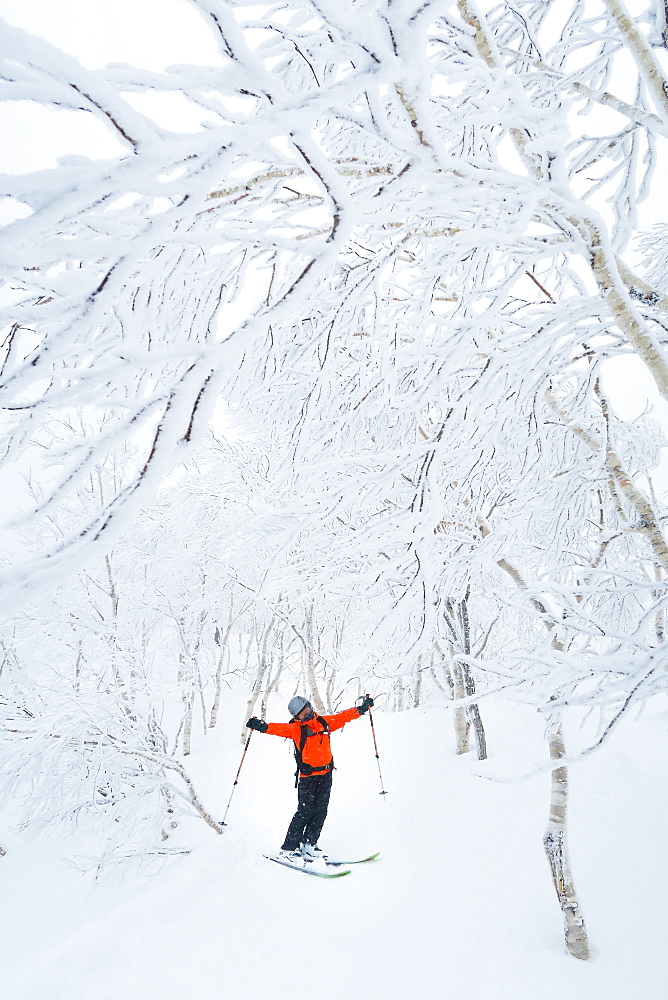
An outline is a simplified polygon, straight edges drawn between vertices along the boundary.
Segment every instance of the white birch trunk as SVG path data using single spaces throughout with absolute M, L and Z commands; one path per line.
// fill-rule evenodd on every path
M 564 917 L 566 946 L 572 956 L 582 960 L 590 958 L 590 954 L 586 929 L 572 878 L 567 850 L 566 829 L 568 790 L 568 774 L 566 765 L 554 766 L 552 771 L 550 809 L 548 825 L 543 838 L 543 842 L 558 900 Z M 565 758 L 565 748 L 560 726 L 556 724 L 549 736 L 550 760 L 557 761 Z
M 664 121 L 668 122 L 668 86 L 666 78 L 647 40 L 638 28 L 635 21 L 629 14 L 621 0 L 604 0 L 607 6 L 625 40 L 627 48 L 631 51 L 651 92 L 658 110 Z
M 246 740 L 248 733 L 245 723 L 251 717 L 257 701 L 262 691 L 263 683 L 267 671 L 268 663 L 268 645 L 271 634 L 274 628 L 274 623 L 273 619 L 264 634 L 261 647 L 259 651 L 259 658 L 258 667 L 254 684 L 249 698 L 247 702 L 246 711 L 240 737 L 240 741 L 243 745 Z
M 209 728 L 214 728 L 216 725 L 222 694 L 222 682 L 223 670 L 226 662 L 229 661 L 229 639 L 232 626 L 232 602 L 231 600 L 230 611 L 230 622 L 224 634 L 219 633 L 220 637 L 220 646 L 215 676 L 215 680 L 214 699 L 209 719 Z
M 111 621 L 110 632 L 112 667 L 115 687 L 120 698 L 123 711 L 128 717 L 132 714 L 131 706 L 126 684 L 121 672 L 119 662 L 118 635 L 118 620 L 119 598 L 114 578 L 110 556 L 105 554 L 104 560 L 109 589 L 108 594 L 111 607 Z
M 262 698 L 261 707 L 261 718 L 266 718 L 268 700 L 270 696 L 275 690 L 282 673 L 284 662 L 282 657 L 270 682 L 266 687 Z
M 323 715 L 325 712 L 325 706 L 319 691 L 315 670 L 316 655 L 314 648 L 313 615 L 313 604 L 305 608 L 305 643 L 303 647 L 303 651 L 305 659 L 305 671 L 309 693 L 310 691 L 309 699 L 314 706 L 318 714 Z
M 475 703 L 468 706 L 467 710 L 470 726 L 473 730 L 476 746 L 477 760 L 487 760 L 486 736 L 478 705 Z
M 657 642 L 662 644 L 665 640 L 666 632 L 666 611 L 664 605 L 657 610 L 655 618 L 655 631 Z M 661 566 L 655 564 L 654 570 L 655 574 L 655 581 L 660 584 L 664 579 L 665 575 Z M 660 591 L 655 591 L 655 598 L 657 599 L 662 596 Z
M 549 822 L 543 838 L 543 842 L 558 900 L 564 917 L 566 944 L 570 954 L 577 958 L 588 959 L 590 955 L 586 930 L 574 886 L 567 853 L 566 832 L 568 786 L 568 774 L 566 765 L 554 767 L 552 771 Z M 549 730 L 549 748 L 551 760 L 556 761 L 565 758 L 565 747 L 559 719 L 554 721 Z M 548 621 L 545 606 L 535 598 L 530 599 L 543 618 L 547 629 L 553 635 L 552 644 L 554 649 L 562 649 L 561 644 L 554 634 L 554 623 Z M 527 591 L 526 583 L 517 569 L 506 560 L 502 559 L 496 563 L 509 574 L 519 588 Z M 484 535 L 488 534 L 490 529 L 483 520 L 478 519 Z
M 478 761 L 487 759 L 486 738 L 483 724 L 477 703 L 469 703 L 466 710 L 469 726 L 473 728 Z M 460 604 L 459 610 L 464 640 L 464 650 L 467 655 L 471 654 L 470 624 L 468 614 L 467 596 Z M 467 697 L 472 697 L 475 693 L 475 681 L 467 662 L 463 661 L 461 665 Z
M 413 703 L 414 707 L 419 707 L 420 703 L 423 676 L 422 659 L 421 653 L 418 660 L 416 675 L 413 690 Z
M 183 730 L 183 755 L 186 756 L 190 755 L 191 751 L 192 726 L 193 718 L 193 697 L 192 692 L 188 692 L 183 695 L 184 704 L 185 708 Z
M 461 665 L 455 657 L 452 662 L 452 675 L 453 679 L 455 704 L 454 711 L 454 727 L 456 742 L 456 754 L 461 755 L 467 753 L 469 749 L 469 720 L 466 706 L 456 704 L 466 698 L 466 689 Z

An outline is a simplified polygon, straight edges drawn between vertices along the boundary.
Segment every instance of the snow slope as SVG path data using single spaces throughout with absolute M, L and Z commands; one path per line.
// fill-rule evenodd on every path
M 306 991 L 320 1000 L 394 998 L 446 1000 L 664 1000 L 668 995 L 668 958 L 664 944 L 665 854 L 668 802 L 664 760 L 668 711 L 658 704 L 639 720 L 626 722 L 603 749 L 571 768 L 570 844 L 575 879 L 590 934 L 592 959 L 582 964 L 565 954 L 561 920 L 540 841 L 547 816 L 548 774 L 515 781 L 544 759 L 540 722 L 528 708 L 483 704 L 491 760 L 454 756 L 451 713 L 446 709 L 421 709 L 375 719 L 387 796 L 381 799 L 368 722 L 359 719 L 332 737 L 337 768 L 329 818 L 321 842 L 334 855 L 382 850 L 382 858 L 332 882 L 308 878 L 262 860 L 261 852 L 278 848 L 295 805 L 291 757 L 284 741 L 254 733 L 223 838 L 194 820 L 181 824 L 176 842 L 193 845 L 190 855 L 172 858 L 153 874 L 114 871 L 96 884 L 62 862 L 63 857 L 92 851 L 82 831 L 63 840 L 59 833 L 26 842 L 17 835 L 2 840 L 9 853 L 0 862 L 0 964 L 3 999 L 12 1000 L 205 1000 L 246 995 L 285 1000 Z M 218 731 L 202 738 L 189 764 L 207 806 L 222 817 L 241 753 L 237 738 L 243 702 L 232 697 Z M 274 701 L 270 718 L 284 718 L 283 699 Z

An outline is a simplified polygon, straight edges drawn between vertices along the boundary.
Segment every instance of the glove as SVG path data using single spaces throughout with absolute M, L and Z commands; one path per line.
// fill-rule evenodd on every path
M 246 726 L 251 729 L 256 730 L 263 733 L 267 731 L 268 725 L 265 721 L 261 720 L 256 717 L 252 717 L 247 721 Z
M 375 701 L 368 695 L 366 695 L 363 700 L 361 704 L 358 706 L 358 710 L 361 715 L 367 712 L 369 708 L 373 707 Z

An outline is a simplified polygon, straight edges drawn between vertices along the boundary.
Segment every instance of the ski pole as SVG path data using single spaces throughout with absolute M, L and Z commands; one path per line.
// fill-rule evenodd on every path
M 375 730 L 371 709 L 369 707 L 368 711 L 371 727 L 376 758 L 378 767 L 381 789 L 380 795 L 386 795 L 387 793 L 384 788 L 377 743 L 376 739 Z M 369 697 L 368 693 L 366 697 Z
M 226 820 L 236 785 L 238 784 L 240 772 L 244 762 L 253 731 L 251 728 L 245 744 L 243 752 L 239 766 L 227 806 L 221 825 L 226 826 Z

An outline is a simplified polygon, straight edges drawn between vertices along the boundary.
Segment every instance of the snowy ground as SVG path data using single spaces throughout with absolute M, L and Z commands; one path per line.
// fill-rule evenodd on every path
M 300 875 L 261 859 L 262 852 L 278 848 L 294 806 L 291 757 L 283 741 L 255 733 L 230 812 L 228 832 L 220 838 L 197 820 L 181 825 L 178 842 L 194 845 L 191 855 L 170 859 L 156 874 L 114 873 L 97 884 L 62 862 L 65 856 L 91 852 L 82 835 L 25 842 L 19 835 L 0 837 L 9 854 L 0 861 L 0 964 L 3 1000 L 199 1000 L 243 996 L 290 1000 L 305 990 L 320 1000 L 395 998 L 435 1000 L 664 1000 L 668 995 L 668 950 L 665 946 L 665 832 L 668 827 L 668 790 L 665 778 L 665 750 L 668 715 L 664 704 L 623 725 L 606 747 L 571 769 L 570 843 L 574 873 L 589 931 L 593 958 L 584 964 L 567 956 L 563 945 L 562 924 L 540 842 L 547 815 L 548 776 L 500 783 L 478 775 L 513 777 L 531 770 L 544 754 L 539 722 L 528 709 L 483 705 L 491 760 L 454 757 L 451 714 L 443 709 L 423 709 L 376 719 L 387 797 L 381 798 L 368 723 L 362 718 L 333 737 L 337 768 L 330 814 L 321 843 L 334 855 L 382 850 L 382 858 L 330 883 Z M 189 764 L 208 807 L 222 817 L 241 754 L 234 733 L 244 708 L 232 698 L 220 730 L 202 739 Z M 282 701 L 274 701 L 272 718 L 283 719 Z

